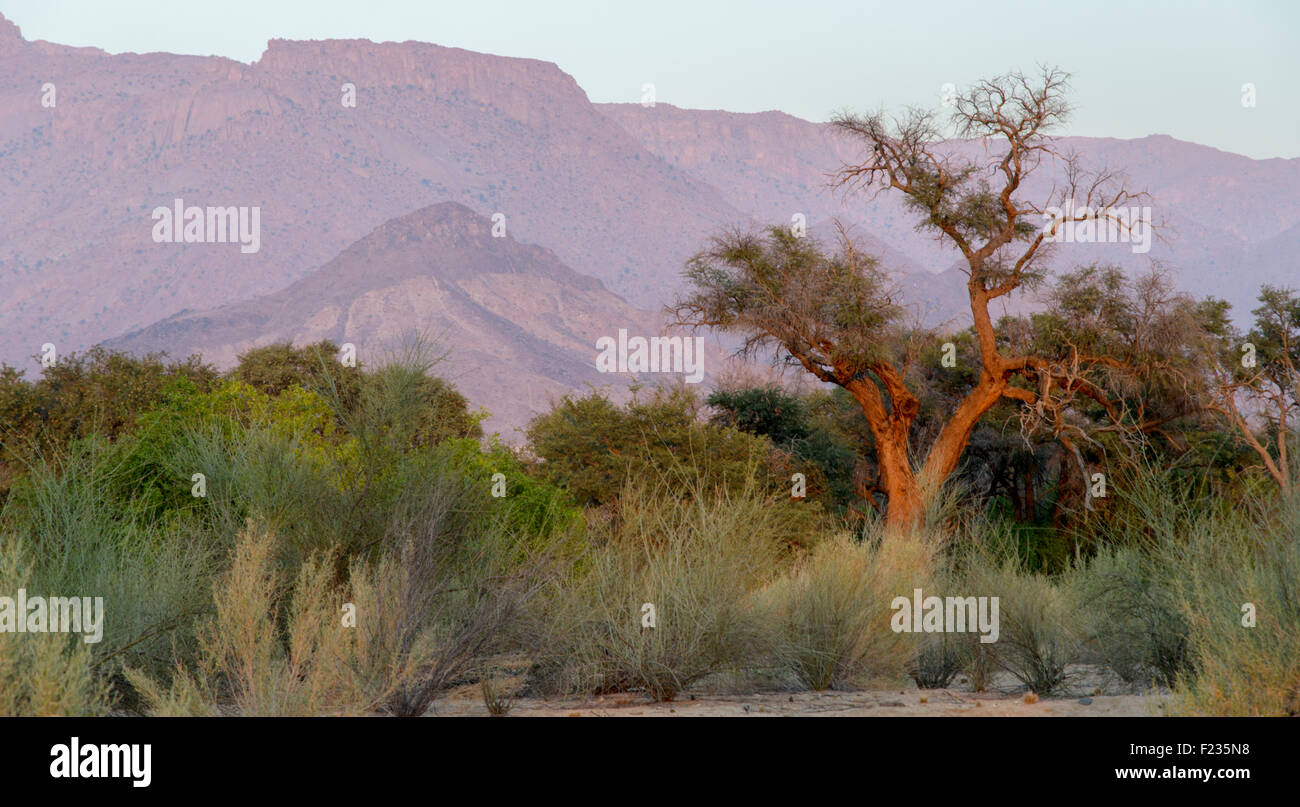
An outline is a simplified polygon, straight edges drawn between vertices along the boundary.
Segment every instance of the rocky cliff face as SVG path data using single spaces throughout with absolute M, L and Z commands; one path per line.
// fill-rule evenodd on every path
M 572 78 L 550 64 L 414 43 L 272 41 L 260 61 L 247 65 L 220 58 L 106 53 L 22 40 L 7 20 L 0 55 L 0 226 L 0 283 L 13 292 L 0 297 L 0 360 L 23 362 L 48 340 L 67 352 L 188 309 L 235 301 L 284 288 L 390 218 L 442 201 L 456 201 L 485 216 L 501 212 L 512 236 L 550 246 L 573 269 L 600 279 L 616 292 L 647 307 L 661 305 L 665 284 L 674 282 L 683 262 L 714 227 L 739 215 L 708 185 L 664 163 L 592 106 Z M 261 249 L 249 255 L 230 245 L 153 243 L 151 211 L 178 198 L 188 205 L 261 207 Z M 41 106 L 46 83 L 55 85 L 54 107 Z M 356 107 L 344 106 L 344 83 L 355 86 Z

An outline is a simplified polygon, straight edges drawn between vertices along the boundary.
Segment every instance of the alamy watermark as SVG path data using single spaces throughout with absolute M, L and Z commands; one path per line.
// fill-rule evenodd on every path
M 1136 254 L 1145 254 L 1150 250 L 1152 235 L 1152 212 L 1150 207 L 1105 207 L 1094 209 L 1084 206 L 1076 206 L 1074 200 L 1066 200 L 1064 208 L 1050 205 L 1042 213 L 1044 220 L 1043 232 L 1047 240 L 1057 243 L 1132 243 L 1131 251 Z
M 132 780 L 132 787 L 148 787 L 151 783 L 151 744 L 109 744 L 81 743 L 79 737 L 73 736 L 67 744 L 59 743 L 51 747 L 50 754 L 52 759 L 49 770 L 50 776 L 55 779 L 74 778 L 122 778 Z
M 684 373 L 686 383 L 698 383 L 703 380 L 703 337 L 647 337 L 636 336 L 629 338 L 626 329 L 619 329 L 617 340 L 613 337 L 602 337 L 597 340 L 596 347 L 599 352 L 595 364 L 599 373 Z
M 905 596 L 894 597 L 890 606 L 895 612 L 891 620 L 891 626 L 894 632 L 936 633 L 941 632 L 979 632 L 981 643 L 995 643 L 999 635 L 999 597 L 943 597 L 933 596 L 923 597 L 922 589 L 915 588 L 911 600 Z
M 19 588 L 15 597 L 0 596 L 0 633 L 82 633 L 84 643 L 97 644 L 103 637 L 104 602 L 102 597 L 28 597 L 25 589 Z
M 185 206 L 182 199 L 176 198 L 172 207 L 158 206 L 152 212 L 153 225 L 152 240 L 156 243 L 241 243 L 240 252 L 246 254 L 257 253 L 260 248 L 260 206 L 209 206 L 205 208 L 197 206 Z

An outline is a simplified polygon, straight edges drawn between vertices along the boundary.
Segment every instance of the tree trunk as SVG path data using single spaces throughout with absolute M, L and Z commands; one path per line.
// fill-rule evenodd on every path
M 890 441 L 884 441 L 877 435 L 877 453 L 880 465 L 882 478 L 888 497 L 886 516 L 886 526 L 890 532 L 902 531 L 919 523 L 924 513 L 924 504 L 919 486 L 908 457 L 906 432 L 900 436 L 891 435 Z
M 898 383 L 893 388 L 888 410 L 877 386 L 869 380 L 853 380 L 843 385 L 861 407 L 875 440 L 881 482 L 888 498 L 885 524 L 888 532 L 897 533 L 919 522 L 924 510 L 920 488 L 910 460 L 908 442 L 911 426 L 919 409 L 919 401 Z
M 860 405 L 875 439 L 881 478 L 888 500 L 885 526 L 889 532 L 896 533 L 918 525 L 924 515 L 925 505 L 917 473 L 913 470 L 908 449 L 908 440 L 912 424 L 919 409 L 919 402 L 902 387 L 895 388 L 890 411 L 886 410 L 884 400 L 873 383 L 857 381 L 844 385 Z M 927 481 L 937 486 L 947 479 L 956 468 L 967 445 L 973 429 L 980 419 L 1000 398 L 1007 383 L 985 374 L 976 388 L 963 399 L 936 439 L 928 456 L 922 473 Z
M 986 375 L 981 377 L 979 384 L 961 402 L 938 435 L 927 457 L 923 473 L 933 484 L 938 485 L 947 479 L 956 469 L 974 428 L 985 413 L 998 402 L 1007 383 Z

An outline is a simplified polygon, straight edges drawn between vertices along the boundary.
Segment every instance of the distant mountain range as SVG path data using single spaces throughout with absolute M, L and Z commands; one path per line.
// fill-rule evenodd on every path
M 931 322 L 963 316 L 965 302 L 956 253 L 917 231 L 896 197 L 842 196 L 828 186 L 829 173 L 858 156 L 856 145 L 823 126 L 776 112 L 754 114 L 591 103 L 574 79 L 552 64 L 411 42 L 272 40 L 258 62 L 166 54 L 117 54 L 23 39 L 17 27 L 0 16 L 0 328 L 0 360 L 33 370 L 32 356 L 48 341 L 64 353 L 101 342 L 182 355 L 193 348 L 227 365 L 241 348 L 278 338 L 345 337 L 380 342 L 409 329 L 450 328 L 457 383 L 508 426 L 517 425 L 549 395 L 593 380 L 594 339 L 618 327 L 657 328 L 661 308 L 680 289 L 682 264 L 720 227 L 788 224 L 796 213 L 818 228 L 837 216 L 885 263 L 915 314 Z M 1135 185 L 1151 192 L 1171 238 L 1141 257 L 1119 244 L 1058 250 L 1062 265 L 1101 259 L 1137 271 L 1154 257 L 1189 291 L 1222 296 L 1248 311 L 1260 282 L 1293 283 L 1300 240 L 1300 160 L 1254 160 L 1158 135 L 1136 140 L 1061 138 L 1091 165 L 1126 168 Z M 186 205 L 259 208 L 261 245 L 254 253 L 229 243 L 156 243 L 152 211 L 180 198 Z M 482 234 L 496 222 L 506 227 L 505 240 Z M 1041 192 L 1054 177 L 1043 174 L 1029 190 Z

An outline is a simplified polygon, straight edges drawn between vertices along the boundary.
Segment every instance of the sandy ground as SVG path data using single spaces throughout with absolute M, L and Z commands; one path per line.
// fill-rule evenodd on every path
M 572 699 L 515 698 L 509 716 L 573 717 L 710 717 L 717 716 L 758 717 L 793 716 L 932 716 L 936 717 L 983 716 L 1009 716 L 1022 717 L 1067 716 L 1096 717 L 1161 715 L 1165 695 L 1158 692 L 1142 694 L 1116 691 L 1124 689 L 1090 668 L 1075 669 L 1075 680 L 1060 697 L 1037 698 L 1006 678 L 995 678 L 987 692 L 972 692 L 960 678 L 950 689 L 920 690 L 911 683 L 898 688 L 832 692 L 761 692 L 752 694 L 684 693 L 672 702 L 656 703 L 643 695 L 631 693 Z M 479 686 L 469 685 L 453 690 L 435 703 L 430 716 L 488 716 Z

